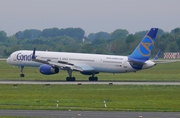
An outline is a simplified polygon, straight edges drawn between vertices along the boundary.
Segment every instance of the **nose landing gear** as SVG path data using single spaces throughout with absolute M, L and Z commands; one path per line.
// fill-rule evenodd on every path
M 23 72 L 24 66 L 20 66 L 20 73 L 21 71 L 20 77 L 24 77 L 25 76 Z

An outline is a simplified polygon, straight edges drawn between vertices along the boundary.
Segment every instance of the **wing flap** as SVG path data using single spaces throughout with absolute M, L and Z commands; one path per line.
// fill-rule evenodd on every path
M 55 66 L 60 67 L 60 68 L 65 70 L 69 69 L 77 71 L 83 71 L 83 69 L 81 67 L 77 66 L 76 66 L 73 64 L 74 65 L 70 64 L 66 64 L 60 63 L 49 61 L 48 63 L 53 66 Z

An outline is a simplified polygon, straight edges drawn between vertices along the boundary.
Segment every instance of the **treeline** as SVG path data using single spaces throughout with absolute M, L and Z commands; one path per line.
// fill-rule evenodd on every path
M 35 39 L 42 37 L 46 38 L 50 37 L 54 38 L 52 37 L 63 36 L 67 36 L 72 37 L 77 40 L 83 39 L 83 38 L 85 34 L 84 30 L 83 30 L 80 28 L 71 28 L 61 29 L 55 28 L 51 28 L 49 29 L 45 29 L 42 31 L 34 29 L 21 31 L 17 32 L 15 35 L 17 39 L 32 39 L 32 40 Z
M 87 36 L 85 36 L 85 32 L 83 29 L 79 28 L 70 28 L 62 29 L 54 28 L 51 28 L 42 30 L 33 29 L 29 29 L 15 33 L 13 36 L 7 36 L 6 32 L 2 31 L 0 31 L 0 56 L 3 57 L 7 57 L 13 52 L 17 50 L 33 50 L 33 48 L 37 48 L 37 50 L 44 50 L 66 52 L 71 52 L 90 53 L 105 54 L 124 55 L 128 55 L 132 53 L 132 52 L 144 36 L 148 31 L 141 31 L 134 33 L 136 34 L 131 34 L 125 29 L 118 29 L 110 33 L 105 32 L 91 33 Z M 176 28 L 171 30 L 171 32 L 165 32 L 161 29 L 159 29 L 157 37 L 154 46 L 155 44 L 152 54 L 153 57 L 160 49 L 162 53 L 167 52 L 179 52 L 180 50 L 180 28 Z

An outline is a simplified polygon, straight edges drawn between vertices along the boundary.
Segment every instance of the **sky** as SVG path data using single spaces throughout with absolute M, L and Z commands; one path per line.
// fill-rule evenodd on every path
M 118 29 L 125 29 L 129 31 L 129 33 L 134 33 L 140 31 L 148 30 L 152 27 L 156 27 L 168 32 L 175 28 L 180 27 L 180 0 L 0 0 L 0 31 L 5 31 L 8 35 L 12 35 L 19 31 L 23 31 L 27 29 L 34 29 L 43 30 L 43 29 L 56 27 L 60 29 L 63 28 L 67 28 L 71 27 L 76 28 L 82 28 L 85 32 L 87 36 L 90 33 L 96 33 L 101 31 L 110 33 Z

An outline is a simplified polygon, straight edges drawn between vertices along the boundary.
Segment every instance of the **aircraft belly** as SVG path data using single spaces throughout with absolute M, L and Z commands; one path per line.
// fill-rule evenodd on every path
M 103 65 L 101 68 L 97 68 L 101 71 L 111 73 L 120 73 L 133 72 L 138 71 L 134 69 L 128 64 L 126 65 L 128 66 L 123 67 L 125 66 L 115 65 L 111 65 L 107 66 L 107 65 L 103 67 Z
M 110 64 L 106 65 L 96 66 L 93 67 L 96 71 L 101 72 L 115 73 L 122 73 L 126 72 L 126 69 L 124 67 Z

